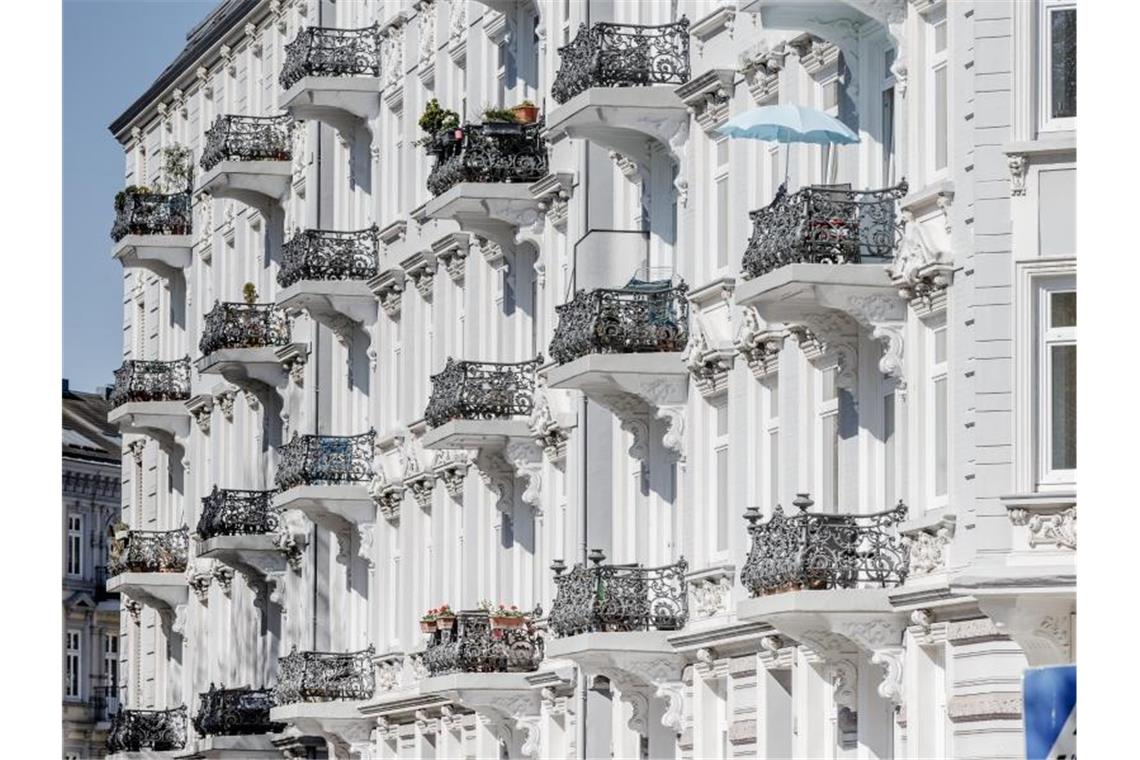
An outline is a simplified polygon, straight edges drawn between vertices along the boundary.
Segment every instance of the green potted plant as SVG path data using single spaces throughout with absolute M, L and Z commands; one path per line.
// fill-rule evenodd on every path
M 427 635 L 431 635 L 436 631 L 437 625 L 437 610 L 433 608 L 429 610 L 422 616 L 421 615 L 420 624 L 421 632 Z
M 443 132 L 453 132 L 459 128 L 459 114 L 452 110 L 442 108 L 437 99 L 433 98 L 426 104 L 425 109 L 418 121 L 419 128 L 425 132 L 425 136 L 416 141 L 416 145 L 431 146 Z
M 256 287 L 251 281 L 244 284 L 242 292 L 244 301 L 247 304 L 252 305 L 257 302 L 258 294 Z
M 512 111 L 517 122 L 521 124 L 527 125 L 535 123 L 538 119 L 539 109 L 531 100 L 524 100 L 513 108 Z
M 449 631 L 455 626 L 456 616 L 448 604 L 445 603 L 436 610 L 436 624 L 439 630 L 444 631 Z
M 490 618 L 491 625 L 493 629 L 513 629 L 522 627 L 525 621 L 525 614 L 514 605 L 507 606 L 500 602 L 496 607 L 488 611 Z
M 193 168 L 192 155 L 190 149 L 178 143 L 164 147 L 161 151 L 163 179 L 161 183 L 161 191 L 168 193 L 176 193 L 191 189 L 193 177 Z
M 484 122 L 494 122 L 517 123 L 517 118 L 513 109 L 503 108 L 488 106 L 483 109 L 482 116 Z

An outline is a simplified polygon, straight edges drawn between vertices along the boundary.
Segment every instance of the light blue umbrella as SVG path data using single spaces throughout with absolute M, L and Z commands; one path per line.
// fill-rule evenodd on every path
M 853 144 L 859 142 L 858 135 L 836 118 L 812 108 L 788 104 L 757 107 L 733 117 L 714 131 L 731 138 L 753 139 L 783 143 L 803 143 L 823 145 Z M 787 177 L 788 166 L 787 149 L 785 149 L 785 181 Z

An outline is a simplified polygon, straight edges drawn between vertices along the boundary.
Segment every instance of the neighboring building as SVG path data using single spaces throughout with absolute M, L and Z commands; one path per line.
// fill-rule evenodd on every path
M 190 757 L 677 757 L 945 758 L 1018 756 L 1022 745 L 1020 679 L 1025 666 L 1072 661 L 1075 605 L 1075 22 L 1075 3 L 1058 0 L 406 1 L 228 0 L 190 34 L 184 52 L 111 127 L 124 149 L 128 191 L 118 199 L 113 251 L 123 266 L 124 351 L 109 415 L 124 434 L 122 520 L 111 587 L 123 594 L 123 701 L 110 749 Z M 759 104 L 805 104 L 835 115 L 860 134 L 859 144 L 832 148 L 719 138 L 715 127 Z M 499 122 L 483 108 L 537 103 L 538 125 Z M 190 192 L 178 164 L 176 145 L 189 149 L 195 170 Z M 526 612 L 488 615 L 482 599 Z
M 118 430 L 106 420 L 110 407 L 107 392 L 89 393 L 72 391 L 64 378 L 62 389 L 63 437 L 62 443 L 63 627 L 63 735 L 64 759 L 102 757 L 111 713 L 117 711 L 120 629 L 118 596 L 107 591 L 108 536 L 121 511 L 120 464 L 122 441 Z

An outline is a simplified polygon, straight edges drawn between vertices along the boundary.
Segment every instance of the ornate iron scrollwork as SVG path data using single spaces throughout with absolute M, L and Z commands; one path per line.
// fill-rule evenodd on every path
M 600 22 L 589 27 L 582 23 L 573 41 L 559 48 L 560 66 L 551 90 L 554 100 L 560 104 L 591 87 L 623 87 L 659 84 L 681 85 L 690 79 L 689 41 L 688 20 L 683 18 L 676 22 L 658 26 L 646 26 Z
M 547 144 L 541 134 L 545 123 L 541 121 L 528 125 L 504 122 L 489 122 L 482 124 L 468 124 L 454 130 L 447 130 L 439 134 L 428 147 L 428 153 L 435 157 L 435 163 L 427 179 L 427 186 L 432 195 L 440 195 L 459 182 L 533 183 L 545 176 L 548 170 Z
M 183 527 L 172 531 L 154 531 L 130 530 L 124 538 L 114 540 L 110 549 L 109 571 L 113 576 L 125 572 L 151 573 L 160 572 L 184 572 L 187 566 L 188 550 L 188 529 Z
M 350 653 L 334 653 L 294 650 L 288 655 L 279 659 L 279 671 L 278 682 L 274 690 L 274 697 L 278 705 L 305 702 L 317 702 L 339 700 L 349 700 L 356 701 L 370 699 L 375 691 L 375 676 L 373 664 L 374 648 L 370 645 L 366 650 Z
M 517 628 L 494 628 L 486 611 L 470 611 L 457 613 L 453 629 L 438 629 L 431 634 L 422 660 L 431 677 L 451 673 L 532 672 L 536 670 L 543 658 L 544 649 L 543 640 L 536 627 L 534 620 L 542 615 L 540 607 L 530 615 L 520 619 L 523 623 Z
M 777 504 L 768 522 L 759 523 L 759 511 L 752 507 L 746 514 L 752 545 L 740 575 L 742 584 L 755 596 L 805 589 L 813 590 L 870 587 L 898 587 L 906 581 L 909 564 L 909 546 L 896 527 L 907 518 L 907 507 L 901 503 L 892 509 L 868 515 L 811 513 L 806 510 L 814 503 L 805 495 L 800 495 L 795 503 L 801 512 L 788 517 Z
M 682 351 L 687 344 L 689 332 L 689 306 L 686 296 L 688 285 L 681 283 L 667 289 L 653 290 L 638 288 L 579 290 L 571 301 L 556 307 L 558 322 L 550 347 L 551 357 L 561 365 L 593 353 L 629 353 Z
M 550 628 L 559 638 L 590 632 L 612 632 L 643 631 L 653 629 L 666 631 L 682 629 L 688 620 L 688 596 L 685 577 L 688 565 L 683 558 L 674 564 L 653 568 L 646 568 L 639 565 L 603 565 L 604 553 L 595 551 L 589 556 L 593 566 L 576 565 L 567 572 L 565 564 L 559 561 L 554 564 L 556 595 L 549 619 Z
M 205 144 L 200 162 L 201 167 L 207 171 L 224 160 L 250 161 L 264 160 L 277 161 L 290 161 L 293 122 L 288 115 L 270 116 L 265 117 L 236 115 L 218 115 L 206 133 Z
M 192 228 L 191 196 L 189 192 L 165 194 L 134 189 L 124 193 L 121 201 L 116 199 L 116 215 L 110 238 L 116 243 L 128 235 L 190 235 Z
M 275 492 L 271 490 L 258 491 L 254 490 L 218 489 L 216 485 L 209 495 L 202 498 L 202 509 L 196 530 L 197 535 L 204 540 L 219 536 L 253 535 L 270 534 L 277 530 L 280 524 L 280 515 L 270 501 Z
M 278 286 L 284 288 L 302 280 L 366 280 L 376 276 L 379 256 L 378 228 L 374 225 L 368 229 L 346 232 L 319 230 L 307 230 L 296 233 L 283 247 L 281 265 L 277 277 Z
M 375 430 L 354 436 L 294 435 L 290 441 L 280 449 L 280 457 L 275 479 L 278 489 L 283 490 L 303 485 L 334 485 L 369 482 L 373 476 Z
M 251 348 L 281 346 L 287 344 L 290 339 L 289 321 L 284 312 L 274 304 L 253 304 L 229 302 L 216 302 L 203 319 L 203 331 L 198 350 L 204 355 L 223 349 Z
M 190 394 L 190 362 L 188 357 L 171 361 L 129 360 L 114 372 L 114 385 L 109 401 L 113 408 L 129 402 L 170 401 L 179 401 L 188 399 Z
M 444 369 L 431 377 L 432 393 L 424 415 L 428 426 L 437 427 L 455 419 L 500 419 L 516 416 L 527 416 L 533 411 L 536 369 L 544 362 L 540 355 L 534 359 L 517 363 L 457 361 L 449 357 Z
M 893 187 L 879 190 L 852 190 L 839 187 L 809 186 L 790 194 L 785 193 L 782 185 L 769 206 L 750 212 L 753 230 L 741 265 L 747 278 L 757 277 L 790 263 L 858 263 L 865 257 L 884 259 L 892 257 L 901 238 L 902 227 L 896 208 L 898 200 L 908 193 L 906 180 Z
M 278 81 L 284 91 L 306 76 L 343 77 L 362 75 L 380 77 L 379 28 L 377 24 L 366 28 L 354 29 L 344 29 L 321 27 L 302 28 L 294 39 L 285 46 L 285 59 Z
M 187 736 L 187 713 L 186 706 L 165 710 L 136 710 L 122 709 L 111 717 L 111 725 L 107 736 L 106 745 L 109 753 L 126 752 L 136 752 L 146 749 L 157 751 L 170 751 L 184 748 Z
M 211 683 L 208 691 L 200 694 L 200 710 L 193 719 L 194 730 L 201 736 L 228 736 L 278 733 L 286 729 L 286 724 L 270 722 L 270 710 L 275 704 L 272 689 L 237 688 L 233 689 L 217 688 Z

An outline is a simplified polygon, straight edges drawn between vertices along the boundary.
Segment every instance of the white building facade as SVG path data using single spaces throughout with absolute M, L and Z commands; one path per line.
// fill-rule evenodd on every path
M 1026 666 L 1071 662 L 1075 624 L 1076 474 L 1075 3 L 1058 0 L 681 0 L 641 2 L 542 0 L 227 0 L 189 35 L 186 50 L 111 127 L 126 152 L 126 189 L 116 200 L 114 256 L 123 263 L 123 360 L 110 419 L 124 432 L 122 518 L 109 587 L 123 595 L 120 712 L 109 739 L 113 756 L 412 758 L 1005 758 L 1022 754 L 1020 679 Z M 861 137 L 857 145 L 830 147 L 722 139 L 715 128 L 749 108 L 781 104 L 805 105 L 837 116 Z

